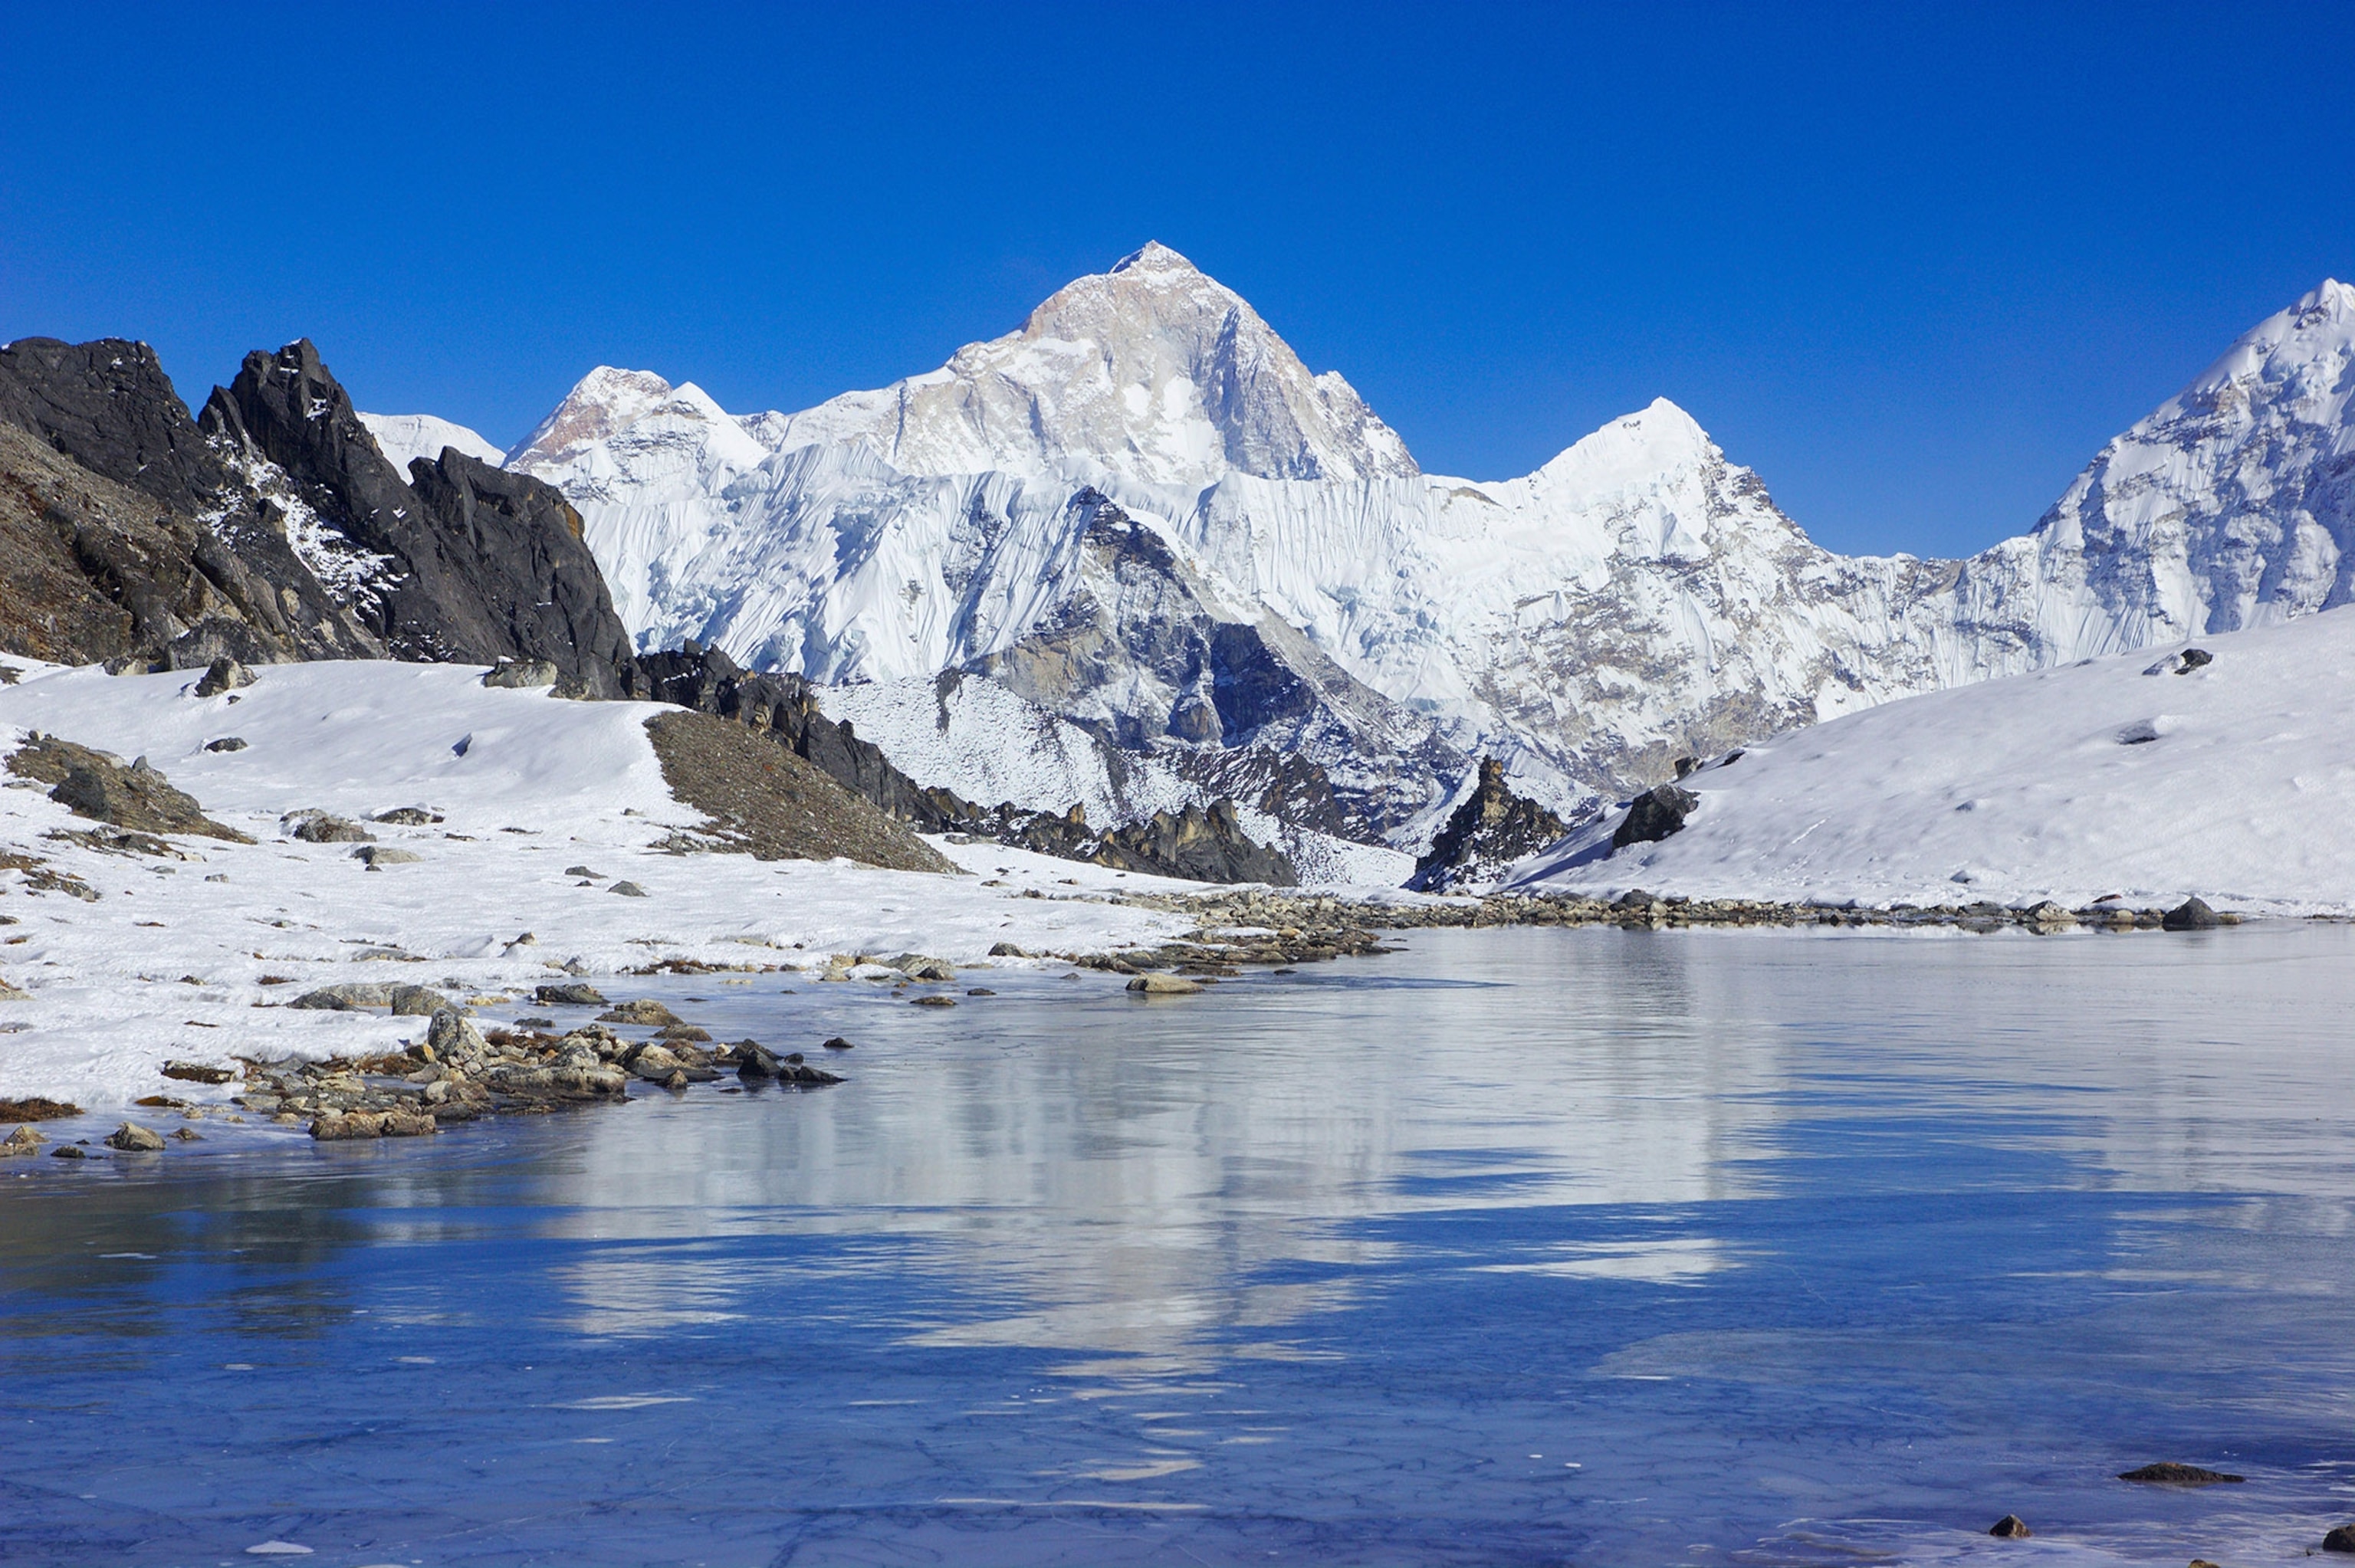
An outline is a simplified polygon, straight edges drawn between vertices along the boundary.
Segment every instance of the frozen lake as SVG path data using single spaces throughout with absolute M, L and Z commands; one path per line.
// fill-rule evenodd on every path
M 324 1564 L 1397 1563 L 2276 1562 L 2302 1557 L 2355 1501 L 2355 929 L 2292 926 L 2180 936 L 1428 931 L 1399 955 L 1231 980 L 1198 999 L 1141 1002 L 1106 976 L 973 975 L 1002 994 L 918 1010 L 870 985 L 705 979 L 649 986 L 713 1033 L 800 1050 L 848 1034 L 847 1084 L 811 1094 L 650 1093 L 623 1107 L 368 1146 L 226 1133 L 167 1156 L 0 1166 L 0 1557 L 13 1563 L 216 1563 L 282 1541 Z M 2243 1473 L 2247 1484 L 2179 1492 L 2111 1478 L 2162 1458 Z M 1985 1535 L 2009 1511 L 2036 1530 L 2026 1544 Z

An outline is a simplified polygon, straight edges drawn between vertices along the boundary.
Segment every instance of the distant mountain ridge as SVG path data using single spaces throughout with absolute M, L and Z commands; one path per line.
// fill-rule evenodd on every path
M 2333 281 L 2252 331 L 2197 383 L 2111 445 L 2035 530 L 1963 561 L 1841 556 L 1817 546 L 1686 413 L 1665 399 L 1603 428 L 1524 479 L 1486 483 L 1430 476 L 1337 376 L 1314 376 L 1246 302 L 1159 244 L 1052 295 L 1018 333 L 961 350 L 942 369 L 801 411 L 733 418 L 695 387 L 601 367 L 511 460 L 566 492 L 642 648 L 706 640 L 746 662 L 831 682 L 906 680 L 951 669 L 985 676 L 1129 749 L 1275 749 L 1330 772 L 1351 832 L 1417 848 L 1493 751 L 1515 786 L 1571 818 L 1670 773 L 1670 763 L 1890 698 L 2339 603 L 2347 595 L 2350 289 Z M 1102 567 L 1105 506 L 1167 547 L 1154 566 Z M 1217 653 L 1249 640 L 1258 651 L 1240 666 Z

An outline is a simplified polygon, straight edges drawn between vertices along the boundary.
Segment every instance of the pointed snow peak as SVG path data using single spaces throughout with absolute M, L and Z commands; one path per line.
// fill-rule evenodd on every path
M 1110 274 L 1135 272 L 1185 273 L 1203 276 L 1188 258 L 1156 240 L 1153 240 L 1113 264 Z
M 1705 429 L 1679 406 L 1662 396 L 1640 410 L 1617 418 L 1573 444 L 1539 470 L 1535 477 L 1549 489 L 1566 486 L 1583 493 L 1620 489 L 1672 475 L 1721 456 Z
M 1167 247 L 1153 241 L 1103 272 L 1074 280 L 1037 306 L 1018 332 L 961 348 L 942 369 L 876 391 L 847 394 L 780 421 L 763 421 L 761 439 L 778 447 L 862 440 L 906 473 L 1051 471 L 1077 461 L 1148 485 L 1199 491 L 1233 472 L 1277 480 L 1357 480 L 1411 476 L 1420 471 L 1403 444 L 1338 376 L 1316 376 L 1246 302 Z
M 2350 408 L 2347 371 L 2355 355 L 2355 289 L 2327 277 L 2318 287 L 2249 330 L 2183 390 L 2119 439 L 2129 441 L 2189 416 L 2220 416 L 2245 421 L 2260 405 L 2278 408 L 2284 415 L 2303 423 L 2337 426 L 2346 418 Z
M 599 366 L 581 378 L 547 418 L 508 455 L 508 466 L 519 468 L 559 462 L 581 448 L 612 436 L 672 397 L 674 387 L 655 373 Z

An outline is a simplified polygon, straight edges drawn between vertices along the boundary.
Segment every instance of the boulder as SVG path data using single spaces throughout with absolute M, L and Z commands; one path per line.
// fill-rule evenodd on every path
M 993 958 L 1025 958 L 1028 956 L 1024 949 L 1015 943 L 1005 941 L 999 941 L 993 944 L 989 951 L 989 956 Z
M 1678 832 L 1700 802 L 1697 794 L 1676 784 L 1661 784 L 1631 800 L 1627 814 L 1611 838 L 1614 852 L 1637 842 L 1658 842 Z
M 887 961 L 887 967 L 897 969 L 912 980 L 931 981 L 949 981 L 956 979 L 956 971 L 945 959 L 912 953 L 904 953 Z
M 389 1001 L 393 1017 L 412 1016 L 432 1018 L 439 1012 L 454 1007 L 451 1000 L 431 988 L 407 984 L 395 984 L 390 989 Z
M 291 831 L 291 836 L 298 841 L 315 843 L 351 842 L 373 842 L 375 836 L 355 821 L 323 811 L 308 811 L 296 814 L 297 818 Z
M 639 998 L 618 1003 L 599 1017 L 597 1022 L 643 1026 L 670 1026 L 681 1024 L 682 1021 L 665 1005 L 650 998 Z
M 822 1043 L 822 1049 L 837 1051 L 847 1051 L 854 1048 L 853 1043 L 843 1037 L 830 1037 Z
M 1175 976 L 1159 974 L 1142 974 L 1129 980 L 1126 988 L 1130 992 L 1148 996 L 1175 996 L 1199 993 L 1203 988 L 1199 982 Z
M 0 1139 L 0 1158 L 31 1156 L 48 1140 L 29 1126 L 18 1126 L 4 1139 Z
M 439 824 L 446 821 L 443 816 L 429 808 L 421 806 L 406 806 L 378 812 L 370 820 L 381 824 L 401 826 L 421 826 Z
M 2024 1520 L 2015 1514 L 2007 1514 L 1991 1527 L 1988 1532 L 1991 1536 L 2011 1539 L 2026 1539 L 2031 1537 L 2033 1532 Z
M 544 659 L 502 660 L 485 673 L 481 681 L 483 687 L 497 689 L 531 689 L 555 686 L 559 681 L 559 673 L 555 663 Z
M 2182 905 L 2164 913 L 2162 927 L 2170 931 L 2202 930 L 2219 928 L 2222 923 L 2217 912 L 2198 896 L 2190 896 Z
M 432 1013 L 425 1044 L 441 1059 L 478 1056 L 487 1052 L 487 1044 L 476 1024 L 453 1009 L 444 1008 Z
M 316 989 L 303 994 L 286 1005 L 295 1009 L 346 1011 L 391 1005 L 393 987 L 388 982 L 346 982 Z
M 161 1134 L 126 1120 L 103 1140 L 110 1147 L 123 1151 L 161 1152 L 167 1147 Z
M 353 857 L 361 860 L 372 870 L 387 864 L 421 863 L 424 857 L 411 851 L 392 846 L 375 844 L 366 844 L 353 852 Z
M 605 1006 L 606 999 L 593 987 L 581 981 L 541 984 L 535 989 L 535 1000 L 542 1004 L 568 1006 Z
M 225 736 L 208 742 L 203 749 L 212 753 L 228 753 L 240 751 L 248 747 L 249 743 L 240 736 Z
M 649 1044 L 637 1052 L 630 1062 L 630 1070 L 641 1078 L 651 1082 L 665 1083 L 674 1075 L 682 1072 L 685 1064 L 667 1048 L 658 1044 Z
M 911 1005 L 934 1008 L 955 1007 L 956 1001 L 954 997 L 943 994 L 931 994 L 911 999 Z
M 2322 1541 L 2322 1550 L 2328 1552 L 2347 1553 L 2355 1554 L 2355 1522 L 2336 1527 L 2328 1532 Z
M 610 893 L 630 897 L 645 897 L 649 895 L 645 888 L 633 881 L 624 880 L 615 882 L 606 890 Z
M 227 692 L 253 685 L 255 677 L 244 665 L 234 659 L 224 655 L 214 659 L 194 688 L 194 694 L 199 698 L 208 698 Z

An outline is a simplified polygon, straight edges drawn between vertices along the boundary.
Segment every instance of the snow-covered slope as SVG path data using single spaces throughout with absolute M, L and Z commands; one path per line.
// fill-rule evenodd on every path
M 1565 813 L 1668 772 L 1670 761 L 1913 694 L 2342 602 L 2350 513 L 2350 339 L 2355 291 L 2332 282 L 2254 330 L 2191 387 L 2111 446 L 2035 531 L 1961 562 L 1839 556 L 1817 547 L 1682 409 L 1662 399 L 1582 439 L 1532 475 L 1493 483 L 1430 477 L 1337 380 L 1311 376 L 1247 304 L 1158 245 L 1058 292 L 1019 334 L 964 349 L 943 370 L 802 412 L 732 418 L 695 388 L 608 368 L 592 374 L 513 461 L 567 492 L 641 645 L 709 641 L 742 662 L 840 683 L 975 670 L 1124 745 L 1278 743 L 1379 795 L 1359 815 L 1405 844 L 1486 751 L 1506 758 L 1515 788 Z M 1091 546 L 1106 503 L 1169 547 L 1167 570 L 1121 577 Z M 1220 693 L 1319 693 L 1270 732 L 1263 702 L 1239 719 Z M 1248 679 L 1218 665 L 1224 627 L 1256 639 Z
M 0 976 L 31 999 L 0 1001 L 0 1095 L 45 1094 L 118 1105 L 154 1089 L 165 1058 L 357 1053 L 415 1033 L 418 1020 L 261 1006 L 331 982 L 391 980 L 522 996 L 562 964 L 606 977 L 675 955 L 710 964 L 823 962 L 831 952 L 935 952 L 958 963 L 980 959 L 998 939 L 1037 949 L 1103 948 L 1178 933 L 1180 917 L 1059 896 L 1074 891 L 1190 886 L 986 845 L 940 845 L 997 881 L 721 853 L 669 854 L 657 844 L 701 818 L 671 798 L 643 725 L 660 705 L 557 700 L 547 691 L 485 690 L 476 667 L 353 661 L 266 666 L 244 691 L 196 698 L 196 672 L 109 677 L 101 669 L 31 666 L 0 694 L 0 752 L 13 751 L 32 729 L 149 762 L 254 845 L 182 838 L 183 860 L 113 853 L 49 836 L 92 828 L 37 789 L 0 788 L 0 847 L 83 880 L 96 901 L 34 889 L 16 869 L 0 870 L 0 913 L 8 916 Z M 343 845 L 287 838 L 282 814 L 312 807 L 355 818 L 418 803 L 447 819 L 430 827 L 370 826 L 380 842 L 422 858 L 371 872 Z M 614 878 L 635 881 L 649 897 L 613 896 Z M 246 747 L 213 753 L 206 743 L 233 734 Z M 587 884 L 564 869 L 579 863 L 600 874 Z
M 2170 906 L 2195 893 L 2220 906 L 2278 912 L 2355 912 L 2355 610 L 2199 641 L 2213 661 L 2185 670 L 2180 643 L 1905 699 L 1783 736 L 1703 768 L 1682 781 L 1700 801 L 1680 832 L 1606 855 L 1617 813 L 1517 868 L 1517 885 L 1614 895 L 1637 885 L 1657 894 L 1930 905 L 2055 900 L 2073 907 L 2115 894 L 2132 906 Z
M 405 476 L 413 459 L 438 460 L 444 448 L 453 448 L 464 454 L 496 466 L 503 464 L 506 452 L 471 429 L 431 415 L 382 415 L 361 412 L 357 416 L 387 459 Z

